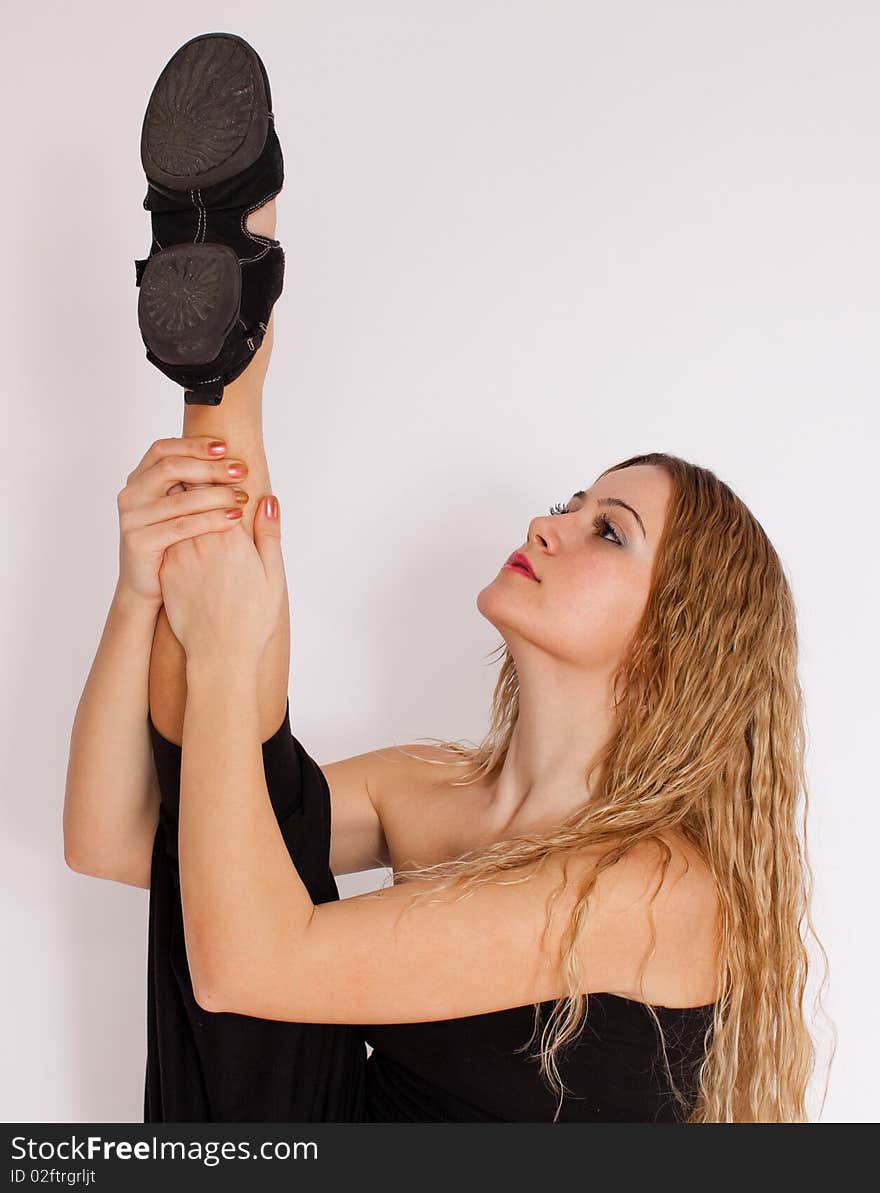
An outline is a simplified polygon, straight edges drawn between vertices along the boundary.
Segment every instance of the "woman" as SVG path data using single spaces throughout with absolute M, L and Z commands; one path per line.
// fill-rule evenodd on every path
M 208 73 L 240 98 L 244 73 L 271 117 L 235 176 L 216 179 L 200 157 L 207 187 L 174 187 L 149 173 L 155 244 L 139 267 L 141 327 L 150 360 L 187 388 L 183 438 L 155 442 L 120 491 L 120 577 L 107 625 L 74 722 L 65 809 L 65 856 L 74 869 L 151 888 L 146 1121 L 803 1121 L 813 1050 L 801 1009 L 808 960 L 799 929 L 808 909 L 809 870 L 795 815 L 805 784 L 794 606 L 779 558 L 756 519 L 713 473 L 661 452 L 633 457 L 602 472 L 592 485 L 529 524 L 526 540 L 478 596 L 478 608 L 501 632 L 504 651 L 489 734 L 476 749 L 452 742 L 377 751 L 319 767 L 289 730 L 289 617 L 279 512 L 262 447 L 261 402 L 283 259 L 274 232 L 280 165 L 247 193 L 274 136 L 266 71 L 250 46 L 226 33 L 192 39 L 170 61 L 151 99 L 155 128 L 163 76 L 185 73 L 191 98 Z M 333 877 L 378 865 L 394 869 L 394 886 L 340 901 Z M 243 232 L 257 248 L 242 264 L 239 294 L 211 245 Z M 176 318 L 200 263 L 190 246 L 208 247 L 198 319 Z

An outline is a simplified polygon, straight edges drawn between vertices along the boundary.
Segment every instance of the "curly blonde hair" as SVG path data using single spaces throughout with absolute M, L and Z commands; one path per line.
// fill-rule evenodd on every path
M 595 879 L 641 841 L 654 840 L 664 856 L 664 875 L 672 856 L 661 833 L 675 830 L 694 846 L 713 876 L 719 897 L 721 926 L 719 996 L 706 1032 L 695 1097 L 690 1101 L 674 1086 L 659 1017 L 646 1002 L 658 1031 L 672 1095 L 688 1122 L 808 1122 L 805 1095 L 817 1054 L 802 1011 L 809 959 L 801 928 L 805 922 L 825 961 L 817 1005 L 828 981 L 828 957 L 814 930 L 810 909 L 813 879 L 806 848 L 808 798 L 805 771 L 805 709 L 797 671 L 796 610 L 782 564 L 764 530 L 740 498 L 710 471 L 664 452 L 631 456 L 600 475 L 644 463 L 664 468 L 674 482 L 667 517 L 657 548 L 646 610 L 614 678 L 617 718 L 614 733 L 584 778 L 600 770 L 596 797 L 549 835 L 521 835 L 453 859 L 397 872 L 395 883 L 435 879 L 413 899 L 455 886 L 462 896 L 508 872 L 599 843 L 609 845 L 581 888 L 564 940 L 563 959 L 569 994 L 556 1002 L 540 1041 L 540 1073 L 560 1097 L 555 1122 L 565 1093 L 555 1057 L 585 1024 L 590 998 L 580 991 L 576 955 Z M 505 653 L 493 697 L 490 729 L 480 744 L 426 737 L 419 740 L 440 744 L 452 757 L 426 760 L 437 766 L 469 764 L 453 785 L 462 786 L 497 775 L 504 762 L 518 714 L 518 678 L 511 653 L 503 641 L 491 654 Z M 796 814 L 802 796 L 801 839 Z

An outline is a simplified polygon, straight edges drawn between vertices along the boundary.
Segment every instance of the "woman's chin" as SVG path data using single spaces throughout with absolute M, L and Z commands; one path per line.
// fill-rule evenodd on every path
M 478 592 L 476 603 L 477 610 L 503 634 L 506 628 L 512 628 L 522 615 L 521 603 L 505 587 L 497 578 Z

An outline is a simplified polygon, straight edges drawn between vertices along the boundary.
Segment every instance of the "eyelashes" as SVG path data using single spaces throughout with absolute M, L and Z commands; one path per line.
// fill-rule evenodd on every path
M 593 525 L 598 533 L 603 536 L 609 532 L 613 535 L 613 540 L 617 545 L 622 546 L 625 542 L 615 527 L 603 514 L 599 514 L 593 521 Z M 569 512 L 566 508 L 566 504 L 558 502 L 549 508 L 549 514 L 552 516 Z

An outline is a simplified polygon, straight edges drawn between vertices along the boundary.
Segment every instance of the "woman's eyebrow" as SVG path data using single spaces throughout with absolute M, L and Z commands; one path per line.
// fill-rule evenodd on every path
M 636 510 L 626 502 L 621 499 L 613 497 L 595 499 L 599 505 L 612 506 L 619 506 L 629 511 L 636 519 L 642 531 L 644 537 L 647 538 L 645 528 L 642 519 Z M 574 498 L 581 498 L 586 496 L 586 491 L 577 491 L 571 496 Z

